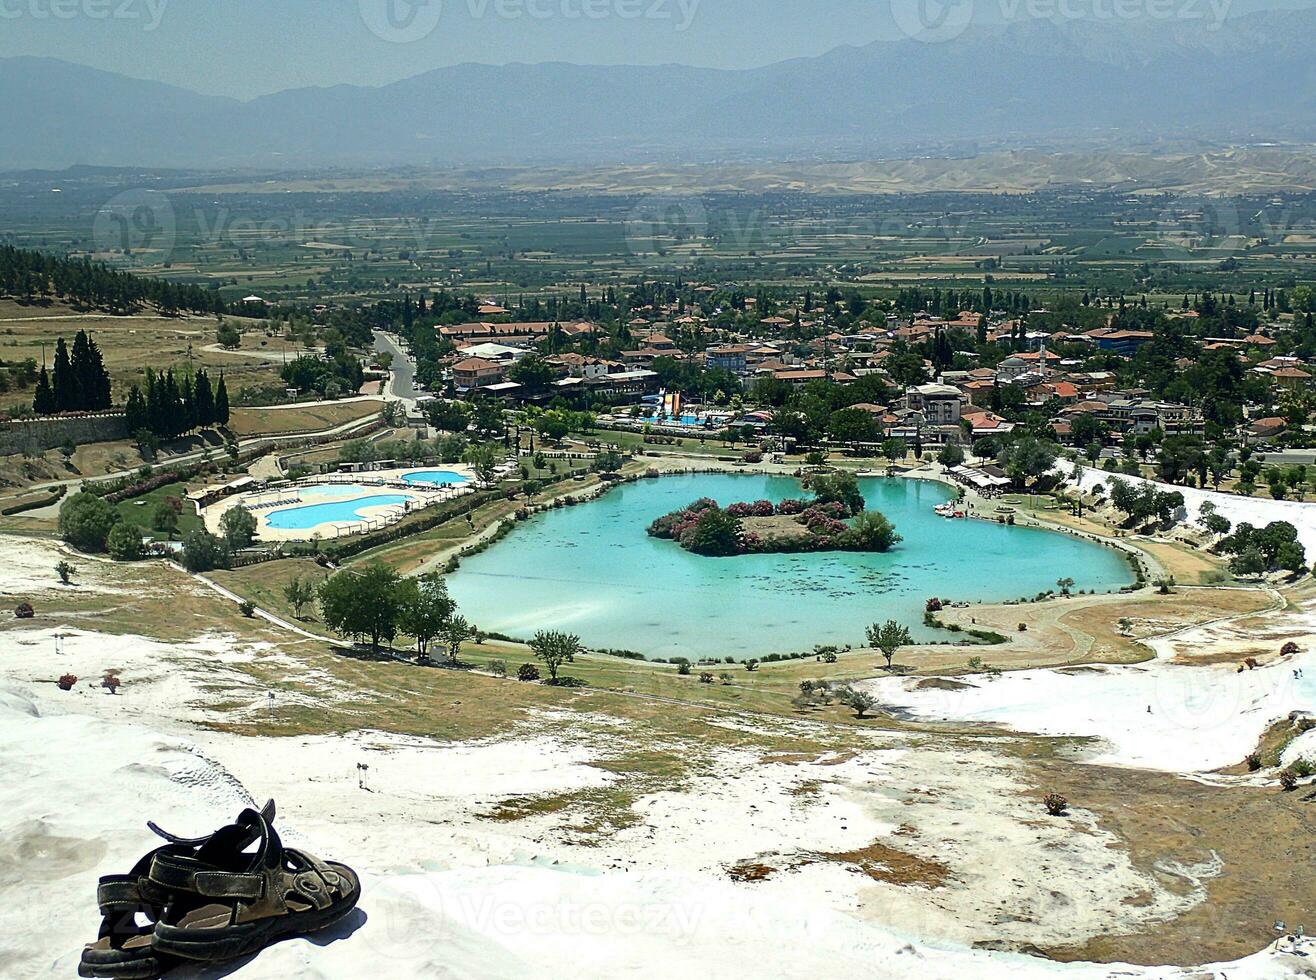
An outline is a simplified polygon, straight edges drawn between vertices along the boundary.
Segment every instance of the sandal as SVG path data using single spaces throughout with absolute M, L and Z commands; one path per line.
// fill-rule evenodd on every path
M 354 870 L 342 864 L 322 861 L 302 851 L 284 847 L 272 825 L 273 807 L 271 802 L 268 815 L 248 810 L 238 819 L 252 823 L 260 843 L 255 853 L 247 854 L 231 840 L 211 839 L 192 855 L 162 854 L 153 860 L 149 878 L 156 885 L 174 890 L 178 896 L 154 926 L 153 947 L 156 954 L 194 961 L 213 962 L 230 960 L 254 953 L 280 939 L 317 932 L 339 922 L 353 911 L 361 894 L 360 881 Z
M 168 842 L 144 856 L 128 874 L 102 876 L 98 884 L 97 895 L 102 921 L 97 941 L 84 947 L 78 970 L 81 977 L 123 980 L 149 980 L 160 976 L 176 963 L 152 949 L 154 926 L 175 894 L 149 879 L 149 873 L 156 860 L 170 860 L 192 854 L 213 838 L 232 840 L 239 849 L 247 847 L 259 834 L 254 823 L 231 825 L 208 837 L 185 839 L 169 833 L 148 820 L 148 828 Z M 265 809 L 271 819 L 274 813 L 272 801 Z M 138 922 L 139 914 L 147 920 L 144 925 Z

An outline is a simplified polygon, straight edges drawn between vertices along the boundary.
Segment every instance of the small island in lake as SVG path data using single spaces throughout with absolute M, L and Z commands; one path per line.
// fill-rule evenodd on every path
M 735 503 L 723 508 L 713 499 L 703 498 L 655 520 L 647 530 L 652 537 L 676 541 L 687 551 L 709 557 L 729 557 L 738 555 L 840 551 L 886 552 L 902 540 L 889 520 L 881 512 L 867 510 L 854 475 L 846 473 L 818 474 L 805 479 L 805 486 L 815 494 L 814 500 L 788 499 L 776 505 L 766 499 L 752 503 Z

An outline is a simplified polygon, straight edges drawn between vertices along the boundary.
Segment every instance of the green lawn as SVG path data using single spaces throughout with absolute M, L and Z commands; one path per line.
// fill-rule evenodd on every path
M 178 528 L 175 537 L 180 537 L 192 530 L 203 528 L 203 523 L 185 497 L 188 490 L 188 484 L 180 482 L 167 485 L 142 496 L 122 501 L 116 506 L 123 521 L 139 526 L 145 537 L 161 541 L 168 540 L 169 535 L 154 530 L 152 523 L 158 504 L 170 496 L 184 501 L 179 517 Z

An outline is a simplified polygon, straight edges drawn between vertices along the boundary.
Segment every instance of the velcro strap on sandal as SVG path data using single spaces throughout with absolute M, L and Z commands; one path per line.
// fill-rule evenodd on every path
M 137 910 L 143 903 L 137 877 L 107 877 L 100 880 L 97 890 L 97 899 L 102 916 L 108 916 Z
M 157 854 L 150 864 L 149 881 L 168 891 L 195 891 L 194 876 L 204 868 L 191 859 L 167 854 Z
M 210 871 L 196 873 L 194 877 L 196 893 L 206 897 L 254 900 L 260 898 L 264 892 L 264 878 L 260 875 Z

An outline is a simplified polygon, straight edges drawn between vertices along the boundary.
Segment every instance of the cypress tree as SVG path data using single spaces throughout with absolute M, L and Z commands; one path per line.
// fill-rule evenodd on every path
M 215 393 L 215 402 L 214 419 L 215 423 L 221 426 L 227 426 L 230 418 L 229 400 L 224 375 L 221 373 Z
M 89 408 L 95 410 L 112 408 L 112 383 L 108 372 L 105 368 L 102 354 L 94 339 L 88 336 L 87 352 L 89 385 L 88 392 Z
M 196 378 L 194 396 L 196 423 L 199 427 L 205 428 L 213 425 L 215 405 L 213 392 L 207 374 L 203 368 L 198 373 Z
M 54 414 L 57 410 L 54 394 L 50 384 L 49 375 L 45 366 L 43 365 L 39 374 L 36 386 L 33 403 L 33 409 L 36 414 L 44 416 Z
M 125 407 L 126 425 L 130 435 L 134 434 L 143 429 L 153 430 L 151 425 L 145 400 L 140 389 L 134 385 L 130 390 Z
M 68 350 L 63 337 L 57 339 L 53 373 L 53 393 L 56 412 L 73 411 L 76 405 L 75 386 Z

